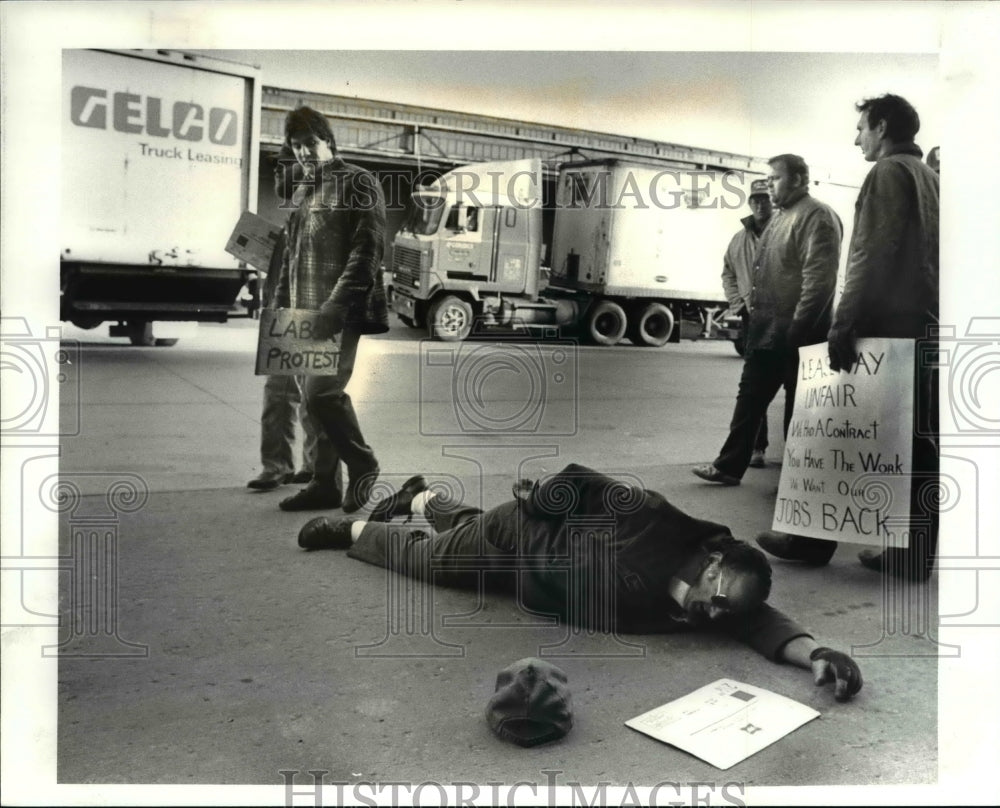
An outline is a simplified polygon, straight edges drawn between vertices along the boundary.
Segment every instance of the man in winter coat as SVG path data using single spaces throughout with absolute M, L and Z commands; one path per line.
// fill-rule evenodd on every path
M 305 386 L 308 412 L 322 425 L 332 451 L 319 446 L 312 483 L 279 505 L 284 511 L 343 507 L 347 514 L 361 509 L 367 501 L 380 469 L 374 453 L 364 438 L 346 386 L 352 376 L 360 335 L 388 332 L 388 314 L 381 265 L 384 248 L 385 202 L 381 186 L 372 174 L 337 157 L 335 140 L 325 116 L 305 105 L 288 113 L 285 123 L 285 141 L 303 168 L 304 197 L 285 225 L 286 245 L 276 293 L 276 306 L 319 311 L 314 337 L 322 340 L 338 334 L 339 352 L 338 374 L 331 376 L 307 376 Z M 345 463 L 348 478 L 345 492 L 340 490 L 334 477 L 338 460 Z
M 936 548 L 938 520 L 938 409 L 937 374 L 932 360 L 936 355 L 936 340 L 929 329 L 938 323 L 939 217 L 939 175 L 921 160 L 922 152 L 913 140 L 921 125 L 916 110 L 900 96 L 886 95 L 858 103 L 859 118 L 855 144 L 861 148 L 865 160 L 874 164 L 864 182 L 857 201 L 844 287 L 828 336 L 830 366 L 834 371 L 852 367 L 857 355 L 855 340 L 862 337 L 917 338 L 914 423 L 909 547 L 862 551 L 860 558 L 865 566 L 910 580 L 923 581 L 930 575 Z M 769 532 L 758 539 L 761 546 L 778 557 L 820 565 L 828 562 L 838 543 Z
M 829 206 L 809 196 L 809 168 L 801 156 L 786 154 L 771 158 L 768 185 L 772 201 L 778 209 L 760 239 L 752 275 L 749 324 L 744 365 L 728 437 L 714 462 L 695 467 L 691 472 L 708 482 L 738 485 L 750 461 L 759 424 L 778 388 L 785 387 L 784 431 L 786 435 L 793 410 L 799 347 L 824 341 L 830 326 L 843 231 L 839 217 Z
M 751 215 L 740 220 L 742 227 L 732 238 L 725 254 L 722 276 L 723 287 L 731 312 L 741 316 L 743 323 L 743 338 L 745 342 L 749 326 L 750 297 L 752 286 L 751 276 L 759 240 L 773 213 L 773 206 L 768 192 L 767 181 L 763 179 L 755 179 L 750 184 L 748 199 Z M 766 412 L 761 420 L 749 466 L 762 469 L 765 465 L 765 454 L 768 444 L 768 430 Z
M 762 552 L 734 538 L 726 526 L 688 516 L 655 492 L 620 481 L 580 465 L 572 464 L 539 483 L 523 480 L 514 485 L 514 499 L 484 512 L 452 500 L 437 483 L 428 488 L 424 476 L 415 476 L 374 508 L 368 521 L 320 517 L 304 525 L 297 540 L 304 549 L 348 549 L 348 556 L 438 585 L 476 589 L 486 586 L 517 593 L 530 611 L 555 614 L 568 623 L 594 630 L 619 633 L 660 633 L 713 629 L 733 636 L 775 662 L 786 662 L 812 671 L 817 685 L 833 681 L 837 700 L 848 700 L 863 687 L 859 667 L 845 654 L 820 646 L 803 627 L 766 603 L 771 587 L 771 568 Z M 434 532 L 387 523 L 396 516 L 422 515 L 431 521 Z

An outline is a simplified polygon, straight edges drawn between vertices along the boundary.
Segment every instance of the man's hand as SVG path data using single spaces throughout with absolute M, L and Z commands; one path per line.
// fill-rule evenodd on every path
M 344 313 L 342 307 L 328 300 L 321 305 L 315 324 L 313 335 L 314 339 L 321 340 L 328 340 L 344 329 Z
M 857 358 L 857 352 L 854 333 L 851 329 L 833 328 L 828 332 L 828 352 L 830 363 L 830 368 L 834 371 L 848 370 L 855 362 Z
M 863 684 L 862 676 L 859 668 L 852 658 L 845 654 L 826 647 L 818 647 L 811 652 L 809 657 L 816 687 L 834 681 L 834 696 L 837 701 L 848 701 L 862 688 Z

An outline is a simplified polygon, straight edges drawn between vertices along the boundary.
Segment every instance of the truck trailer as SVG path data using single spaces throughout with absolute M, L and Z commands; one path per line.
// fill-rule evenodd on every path
M 259 69 L 218 59 L 166 51 L 68 50 L 63 52 L 63 99 L 60 257 L 61 319 L 84 329 L 111 322 L 111 335 L 128 337 L 134 345 L 173 344 L 170 325 L 182 322 L 225 322 L 251 270 L 224 250 L 232 228 L 244 210 L 256 210 L 260 95 Z
M 456 169 L 414 192 L 410 214 L 394 240 L 391 292 L 391 307 L 406 325 L 426 327 L 431 338 L 454 342 L 495 329 L 553 330 L 576 333 L 596 345 L 614 345 L 626 338 L 639 346 L 661 346 L 685 335 L 722 337 L 738 343 L 739 331 L 722 321 L 727 305 L 721 282 L 722 255 L 740 223 L 750 177 L 739 173 L 653 166 L 617 159 L 568 162 L 558 166 L 554 199 L 542 206 L 542 166 L 539 160 L 479 164 Z M 551 216 L 551 246 L 543 245 L 543 216 Z

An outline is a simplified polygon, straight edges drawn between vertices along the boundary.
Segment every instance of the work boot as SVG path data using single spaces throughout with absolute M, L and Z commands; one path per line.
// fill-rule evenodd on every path
M 931 573 L 931 563 L 919 564 L 913 552 L 902 548 L 887 548 L 882 551 L 872 548 L 866 548 L 858 553 L 858 557 L 862 565 L 877 572 L 886 573 L 907 581 L 919 583 L 927 581 Z
M 413 516 L 410 507 L 415 496 L 427 489 L 426 479 L 421 475 L 417 475 L 404 482 L 399 490 L 376 505 L 368 518 L 368 522 L 387 522 L 398 516 L 407 516 L 407 521 Z
M 348 468 L 348 481 L 343 501 L 343 513 L 353 513 L 361 509 L 369 500 L 373 486 L 379 475 L 380 469 L 377 463 L 374 468 L 357 473 Z
M 748 466 L 754 468 L 762 468 L 766 467 L 765 453 L 761 450 L 753 450 Z
M 352 543 L 351 538 L 351 527 L 355 520 L 343 518 L 333 519 L 325 516 L 321 516 L 308 521 L 301 529 L 298 535 L 298 545 L 307 550 L 332 549 L 337 550 L 350 548 Z
M 311 482 L 314 476 L 312 471 L 306 470 L 301 470 L 292 474 L 289 482 L 296 484 L 307 484 Z
M 786 560 L 801 561 L 810 566 L 823 566 L 829 562 L 837 548 L 837 542 L 825 540 L 815 539 L 808 537 L 768 530 L 759 534 L 756 539 L 757 544 L 769 553 L 779 558 Z
M 246 487 L 254 490 L 263 491 L 273 490 L 292 481 L 292 474 L 286 473 L 268 471 L 264 471 L 257 477 L 249 481 Z
M 342 506 L 342 494 L 336 487 L 322 483 L 315 479 L 308 486 L 294 495 L 283 500 L 279 504 L 280 509 L 284 511 L 295 511 L 325 509 L 334 509 Z
M 693 474 L 706 481 L 716 483 L 720 483 L 727 486 L 737 486 L 741 484 L 741 480 L 721 471 L 713 464 L 709 463 L 695 467 L 691 470 Z

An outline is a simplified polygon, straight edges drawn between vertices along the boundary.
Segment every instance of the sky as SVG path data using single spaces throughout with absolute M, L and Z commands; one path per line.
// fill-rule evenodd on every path
M 687 52 L 679 51 L 440 51 L 395 49 L 350 51 L 231 50 L 197 51 L 262 67 L 264 85 L 426 106 L 613 133 L 762 157 L 785 152 L 802 153 L 817 175 L 858 183 L 868 169 L 853 142 L 858 117 L 853 104 L 864 97 L 892 91 L 909 99 L 922 115 L 922 131 L 917 140 L 927 148 L 939 144 L 941 133 L 938 99 L 940 59 L 936 53 Z

